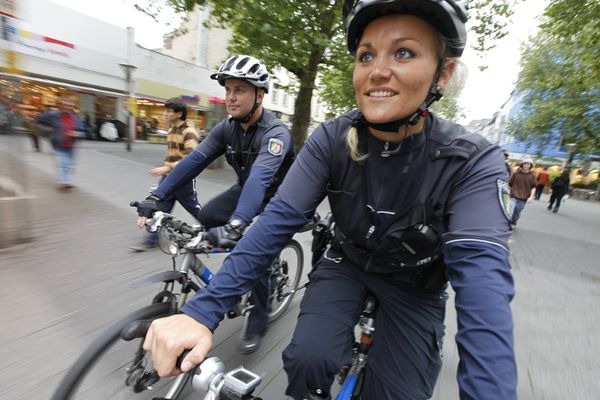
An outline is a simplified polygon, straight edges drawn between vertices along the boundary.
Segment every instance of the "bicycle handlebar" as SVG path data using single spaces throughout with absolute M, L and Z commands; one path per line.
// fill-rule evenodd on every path
M 231 393 L 235 393 L 236 389 L 228 385 L 224 377 L 228 372 L 219 358 L 211 356 L 191 371 L 192 377 L 192 382 L 194 389 L 206 393 L 205 399 L 234 400 L 238 400 L 239 396 L 232 397 Z M 128 341 L 139 338 L 144 338 L 151 324 L 152 320 L 138 320 L 131 322 L 123 328 L 120 335 L 122 339 Z M 185 350 L 182 354 L 177 357 L 176 364 L 177 368 L 181 368 L 181 364 L 191 350 Z M 159 378 L 156 371 L 151 371 L 146 379 L 149 382 L 156 382 Z M 262 400 L 261 398 L 248 394 L 240 398 L 244 400 Z
M 195 227 L 191 226 L 185 222 L 175 218 L 172 214 L 167 213 L 160 211 L 156 211 L 153 216 L 153 218 L 147 220 L 146 224 L 148 228 L 153 228 L 153 230 L 161 226 L 164 226 L 180 233 L 196 236 L 198 233 L 203 231 L 203 228 L 201 226 Z M 137 201 L 133 201 L 128 204 L 132 207 L 137 208 L 140 203 Z

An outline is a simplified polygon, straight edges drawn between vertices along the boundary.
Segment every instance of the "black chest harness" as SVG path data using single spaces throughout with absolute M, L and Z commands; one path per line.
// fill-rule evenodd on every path
M 364 162 L 351 160 L 348 151 L 334 151 L 331 182 L 328 190 L 328 195 L 335 224 L 332 247 L 341 251 L 344 256 L 359 268 L 374 273 L 420 272 L 433 265 L 443 266 L 441 236 L 447 229 L 446 206 L 452 191 L 460 176 L 460 171 L 471 158 L 489 145 L 483 137 L 467 132 L 460 126 L 429 116 L 422 133 L 425 137 L 424 159 L 418 171 L 411 171 L 422 175 L 419 187 L 411 188 L 411 194 L 398 200 L 394 205 L 393 216 L 383 223 L 377 223 L 367 206 L 368 197 L 367 173 Z M 366 154 L 367 128 L 359 123 L 357 116 L 349 113 L 346 131 L 357 129 L 361 154 Z M 347 149 L 344 135 L 337 135 L 334 149 Z
M 248 128 L 247 132 L 243 132 L 238 122 L 230 120 L 229 125 L 230 129 L 226 132 L 226 141 L 227 145 L 225 153 L 226 160 L 233 168 L 238 178 L 238 184 L 243 187 L 248 179 L 251 169 L 261 150 L 261 142 L 266 132 L 270 129 L 276 126 L 285 126 L 281 122 L 277 120 L 269 113 L 264 112 L 258 123 Z M 265 193 L 265 201 L 267 201 L 274 195 L 290 167 L 295 159 L 295 154 L 292 148 L 287 154 L 280 155 L 284 158 L 271 183 Z

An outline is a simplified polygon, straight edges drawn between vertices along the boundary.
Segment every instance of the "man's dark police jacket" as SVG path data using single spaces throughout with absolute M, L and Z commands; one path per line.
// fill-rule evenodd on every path
M 460 126 L 429 115 L 423 132 L 403 141 L 399 149 L 396 144 L 386 144 L 369 135 L 360 145 L 369 152 L 364 166 L 350 165 L 348 150 L 345 144 L 345 136 L 360 114 L 355 111 L 322 124 L 308 139 L 274 198 L 227 259 L 209 286 L 188 302 L 182 310 L 211 329 L 215 329 L 225 313 L 234 306 L 238 295 L 249 291 L 263 272 L 264 267 L 285 245 L 294 233 L 306 223 L 324 197 L 329 196 L 336 223 L 351 241 L 369 251 L 378 251 L 377 244 L 369 241 L 369 227 L 374 226 L 373 235 L 400 213 L 406 204 L 411 214 L 400 218 L 401 222 L 407 224 L 424 219 L 413 213 L 415 203 L 427 198 L 420 191 L 445 190 L 448 197 L 420 209 L 430 210 L 442 220 L 441 250 L 454 291 L 458 322 L 457 344 L 460 356 L 458 378 L 462 399 L 515 398 L 516 374 L 512 330 L 513 326 L 509 303 L 513 295 L 513 282 L 508 259 L 509 222 L 503 208 L 501 187 L 506 187 L 507 176 L 502 153 L 497 146 L 477 144 L 478 149 L 469 149 L 469 144 L 478 142 Z M 435 152 L 464 139 L 467 156 L 436 157 Z M 451 182 L 437 182 L 447 168 L 455 169 L 455 162 L 461 167 L 451 174 Z M 339 164 L 341 151 L 346 153 L 346 165 Z M 364 169 L 366 184 L 357 183 L 364 175 L 355 168 Z M 383 150 L 395 153 L 382 158 Z M 366 204 L 357 204 L 357 197 L 366 200 Z M 344 213 L 342 223 L 336 212 Z M 354 196 L 358 190 L 365 190 L 360 196 Z M 424 174 L 440 174 L 426 178 Z M 439 161 L 445 168 L 436 166 Z
M 239 218 L 249 224 L 258 213 L 264 202 L 268 201 L 277 190 L 294 159 L 294 153 L 291 135 L 288 128 L 270 112 L 264 111 L 258 122 L 243 132 L 239 124 L 231 119 L 225 119 L 212 129 L 207 138 L 198 145 L 193 152 L 184 157 L 153 193 L 162 199 L 172 194 L 178 185 L 193 179 L 219 156 L 225 154 L 227 162 L 232 166 L 238 176 L 238 184 L 243 187 L 237 207 L 232 216 Z

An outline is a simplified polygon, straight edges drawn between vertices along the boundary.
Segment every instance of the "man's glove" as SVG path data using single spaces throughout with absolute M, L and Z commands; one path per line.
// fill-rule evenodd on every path
M 144 200 L 139 203 L 137 207 L 137 212 L 140 217 L 152 218 L 154 213 L 158 211 L 163 211 L 164 207 L 161 199 L 154 195 L 150 195 Z
M 241 219 L 234 218 L 227 223 L 226 225 L 209 229 L 206 235 L 206 239 L 212 246 L 222 248 L 233 248 L 241 238 L 246 227 L 246 225 Z

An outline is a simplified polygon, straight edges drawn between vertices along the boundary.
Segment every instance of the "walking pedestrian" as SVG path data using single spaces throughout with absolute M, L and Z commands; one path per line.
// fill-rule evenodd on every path
M 56 160 L 56 181 L 57 189 L 62 190 L 68 190 L 73 188 L 73 176 L 75 168 L 75 155 L 76 140 L 78 133 L 83 131 L 83 121 L 74 113 L 75 105 L 72 99 L 64 95 L 57 100 L 58 110 L 53 110 L 45 112 L 37 118 L 38 123 L 49 127 L 49 138 L 53 148 Z
M 552 211 L 553 213 L 557 213 L 560 207 L 563 198 L 568 192 L 570 183 L 569 170 L 564 170 L 559 176 L 554 179 L 551 186 L 552 191 L 547 209 Z
M 165 102 L 165 118 L 170 127 L 167 136 L 167 153 L 162 166 L 154 168 L 149 171 L 152 175 L 160 177 L 159 184 L 163 182 L 168 175 L 185 156 L 192 152 L 199 143 L 199 138 L 197 132 L 187 121 L 187 107 L 184 101 L 180 98 L 171 98 Z M 195 179 L 190 179 L 181 184 L 173 191 L 171 195 L 163 199 L 163 210 L 169 214 L 172 210 L 176 200 L 189 213 L 196 219 L 201 208 L 196 190 Z M 127 246 L 132 250 L 141 252 L 157 247 L 158 243 L 158 233 L 154 232 L 149 234 L 141 244 Z
M 517 170 L 512 175 L 509 180 L 510 194 L 510 202 L 512 213 L 511 223 L 513 228 L 517 225 L 517 222 L 526 204 L 532 202 L 535 197 L 535 189 L 537 184 L 535 176 L 532 170 L 533 163 L 530 159 L 526 159 L 521 164 Z
M 549 181 L 550 179 L 548 171 L 547 172 L 548 168 L 544 166 L 543 168 L 538 174 L 536 178 L 536 184 L 537 182 L 536 189 L 535 198 L 536 200 L 540 200 L 542 194 L 545 187 Z

